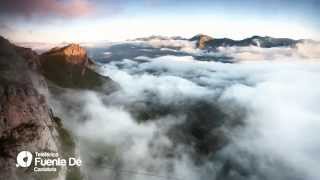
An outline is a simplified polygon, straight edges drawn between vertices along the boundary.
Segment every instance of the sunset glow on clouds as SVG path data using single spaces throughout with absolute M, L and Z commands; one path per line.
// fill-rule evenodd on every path
M 77 17 L 87 15 L 94 10 L 94 5 L 87 0 L 70 0 L 66 1 L 46 0 L 26 0 L 22 1 L 18 0 L 2 0 L 0 8 L 1 14 L 9 16 L 23 16 L 27 17 L 38 16 L 50 16 L 73 17 Z

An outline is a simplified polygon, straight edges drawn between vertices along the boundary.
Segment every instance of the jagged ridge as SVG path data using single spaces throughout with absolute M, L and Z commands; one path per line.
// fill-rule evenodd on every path
M 197 48 L 204 49 L 214 49 L 219 47 L 232 46 L 256 46 L 264 48 L 279 47 L 290 47 L 294 46 L 298 43 L 304 41 L 302 40 L 295 40 L 287 38 L 275 38 L 267 36 L 263 37 L 259 36 L 252 36 L 252 37 L 241 40 L 235 40 L 227 38 L 219 38 L 215 39 L 211 37 L 206 35 L 201 34 L 193 37 L 188 40 L 192 41 L 196 41 L 197 45 Z

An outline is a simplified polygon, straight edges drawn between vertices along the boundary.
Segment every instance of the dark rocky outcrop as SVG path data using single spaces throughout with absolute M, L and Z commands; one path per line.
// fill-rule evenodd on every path
M 239 46 L 256 46 L 265 48 L 278 47 L 287 47 L 294 46 L 298 41 L 292 39 L 286 38 L 275 38 L 267 36 L 262 37 L 260 36 L 255 36 L 248 38 L 238 41 L 236 41 L 236 45 Z
M 202 34 L 198 34 L 200 35 L 197 35 L 191 38 L 190 40 L 192 41 L 196 41 L 196 47 L 202 49 L 206 48 L 208 42 L 214 41 L 213 40 L 213 38 L 207 35 Z
M 88 58 L 87 53 L 85 49 L 76 44 L 71 44 L 61 48 L 54 48 L 45 53 L 41 55 L 41 61 L 42 71 L 45 77 L 51 82 L 63 88 L 82 89 L 93 90 L 97 90 L 106 93 L 112 92 L 118 88 L 118 85 L 108 77 L 103 76 L 94 71 L 92 68 L 94 65 L 93 61 Z

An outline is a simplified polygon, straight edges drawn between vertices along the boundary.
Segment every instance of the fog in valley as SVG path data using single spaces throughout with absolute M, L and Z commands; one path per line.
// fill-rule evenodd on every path
M 299 44 L 295 47 L 264 48 L 256 47 L 225 47 L 209 52 L 197 49 L 192 42 L 181 40 L 158 40 L 156 41 L 135 41 L 88 48 L 92 58 L 100 65 L 98 71 L 102 74 L 110 77 L 120 85 L 121 89 L 109 95 L 88 91 L 79 91 L 71 90 L 63 94 L 49 97 L 56 114 L 63 119 L 65 124 L 75 136 L 80 156 L 83 161 L 82 171 L 87 179 L 136 180 L 155 180 L 159 179 L 176 180 L 258 180 L 266 179 L 279 180 L 316 180 L 320 178 L 319 170 L 320 166 L 320 138 L 318 134 L 320 127 L 320 84 L 320 47 L 318 43 L 307 42 Z M 73 108 L 68 107 L 72 104 Z

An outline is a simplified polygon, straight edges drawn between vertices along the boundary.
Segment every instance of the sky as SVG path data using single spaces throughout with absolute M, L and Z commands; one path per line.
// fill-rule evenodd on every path
M 1 0 L 0 5 L 0 34 L 14 42 L 47 42 L 51 43 L 68 42 L 87 42 L 110 41 L 119 41 L 152 35 L 175 36 L 180 36 L 188 38 L 200 33 L 206 34 L 216 38 L 226 37 L 236 39 L 240 39 L 255 35 L 279 37 L 287 37 L 296 39 L 305 38 L 320 40 L 320 16 L 318 10 L 320 7 L 320 0 L 231 0 L 227 1 L 223 0 L 137 0 L 135 1 L 125 0 L 15 0 Z

